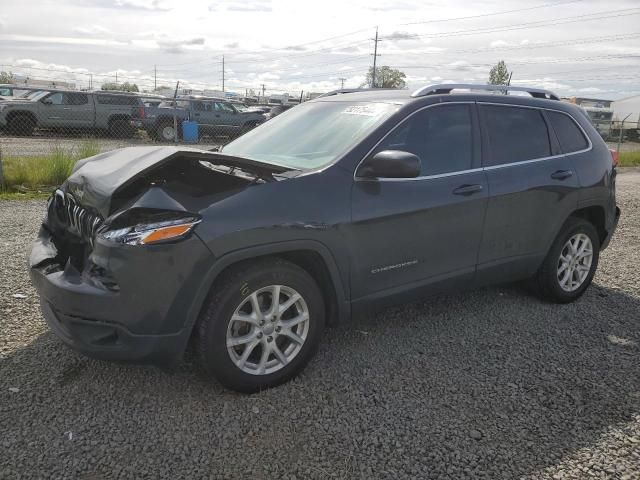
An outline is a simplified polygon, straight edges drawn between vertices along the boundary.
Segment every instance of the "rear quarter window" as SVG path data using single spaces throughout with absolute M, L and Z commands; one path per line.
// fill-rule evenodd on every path
M 551 156 L 551 149 L 548 129 L 540 110 L 536 109 L 513 106 L 503 106 L 483 105 L 481 107 L 489 139 L 490 153 L 485 162 L 486 166 L 501 165 Z
M 557 137 L 563 153 L 569 153 L 584 150 L 588 148 L 589 144 L 583 133 L 575 121 L 568 115 L 563 113 L 551 111 L 546 111 L 546 114 Z
M 139 98 L 131 96 L 107 95 L 97 95 L 97 103 L 103 105 L 114 105 L 131 106 L 135 106 L 139 104 Z

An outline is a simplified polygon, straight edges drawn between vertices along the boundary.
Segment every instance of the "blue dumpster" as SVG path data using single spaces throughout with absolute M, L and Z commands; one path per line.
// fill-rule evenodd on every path
M 194 121 L 188 121 L 186 120 L 182 122 L 183 138 L 184 141 L 190 143 L 197 143 L 199 139 L 198 130 L 198 123 Z

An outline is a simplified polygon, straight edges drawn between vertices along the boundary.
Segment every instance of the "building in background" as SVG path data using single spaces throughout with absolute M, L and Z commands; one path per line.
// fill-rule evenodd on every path
M 640 140 L 640 95 L 636 95 L 617 100 L 612 103 L 613 117 L 613 127 L 617 130 L 621 129 L 624 135 L 633 140 Z
M 41 87 L 45 89 L 49 88 L 54 89 L 69 89 L 73 90 L 77 88 L 76 82 L 67 81 L 53 80 L 39 79 L 17 74 L 13 74 L 14 82 L 13 82 L 16 86 Z

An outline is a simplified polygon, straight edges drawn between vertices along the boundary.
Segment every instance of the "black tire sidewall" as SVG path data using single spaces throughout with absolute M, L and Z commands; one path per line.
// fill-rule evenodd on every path
M 311 277 L 303 269 L 285 264 L 280 264 L 268 269 L 258 269 L 247 271 L 230 279 L 219 293 L 212 298 L 200 329 L 201 357 L 205 370 L 214 376 L 224 385 L 235 390 L 250 393 L 278 385 L 292 378 L 299 373 L 313 356 L 318 348 L 324 325 L 325 310 L 321 291 Z M 241 371 L 232 361 L 226 348 L 226 337 L 229 320 L 242 301 L 253 292 L 269 285 L 283 285 L 294 289 L 303 297 L 309 309 L 309 329 L 305 343 L 294 359 L 285 367 L 271 374 L 265 375 L 252 375 Z
M 11 119 L 10 126 L 10 130 L 14 135 L 19 136 L 31 136 L 35 128 L 35 123 L 32 118 L 23 114 L 19 114 Z
M 555 301 L 563 303 L 567 303 L 579 298 L 590 285 L 596 272 L 599 260 L 600 244 L 598 233 L 592 224 L 582 219 L 570 219 L 565 226 L 554 242 L 545 261 L 544 270 L 545 274 L 541 280 L 546 283 L 545 288 Z M 574 291 L 568 292 L 562 289 L 557 278 L 557 266 L 561 251 L 566 243 L 570 238 L 578 233 L 582 233 L 588 236 L 592 242 L 593 252 L 591 267 L 588 275 L 582 285 Z

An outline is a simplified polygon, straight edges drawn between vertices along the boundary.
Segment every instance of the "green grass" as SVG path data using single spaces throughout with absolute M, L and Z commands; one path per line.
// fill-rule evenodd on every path
M 619 166 L 640 166 L 640 151 L 630 151 L 632 152 L 626 151 L 628 152 L 619 152 Z
M 4 184 L 0 189 L 4 194 L 17 191 L 30 191 L 47 190 L 62 183 L 70 174 L 73 167 L 78 160 L 95 155 L 100 152 L 100 145 L 94 141 L 88 140 L 73 148 L 67 149 L 57 146 L 53 146 L 48 154 L 40 156 L 29 157 L 11 156 L 3 156 L 2 161 Z

